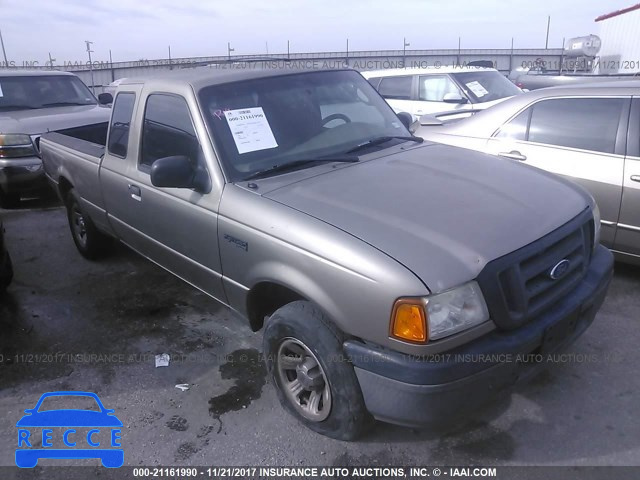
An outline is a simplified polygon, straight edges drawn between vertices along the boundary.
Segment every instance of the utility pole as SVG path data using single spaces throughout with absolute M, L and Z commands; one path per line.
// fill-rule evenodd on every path
M 50 52 L 48 53 L 49 59 L 49 63 L 51 71 L 52 70 L 54 69 L 54 61 L 57 59 L 53 58 L 52 57 Z
M 231 48 L 230 43 L 229 41 L 228 43 L 228 57 L 229 63 L 231 60 L 231 52 L 235 51 L 235 49 Z
M 110 48 L 109 53 L 109 59 L 111 74 L 112 82 L 115 81 L 115 74 L 113 66 L 112 56 L 112 52 Z
M 291 41 L 287 40 L 287 59 L 290 60 L 290 42 Z
M 512 36 L 511 43 L 511 47 L 509 59 L 509 72 L 511 75 L 511 71 L 513 70 L 513 59 L 514 43 L 514 39 Z
M 94 79 L 93 72 L 91 53 L 92 53 L 91 46 L 93 42 L 85 40 L 86 48 L 86 50 L 88 54 L 90 71 L 91 81 L 92 86 L 91 84 L 92 93 L 95 95 Z
M 170 70 L 174 69 L 172 68 L 171 53 L 171 48 L 169 44 L 168 48 L 169 64 Z
M 458 42 L 458 50 L 457 61 L 457 65 L 460 66 L 461 64 L 461 38 L 459 35 Z
M 3 57 L 4 57 L 5 67 L 8 68 L 9 66 L 8 60 L 7 57 L 3 40 L 1 30 L 0 31 L 0 43 L 2 47 Z
M 406 38 L 403 38 L 403 67 L 404 69 L 406 65 L 405 64 L 406 47 L 410 46 L 410 43 L 406 41 Z
M 545 49 L 549 48 L 548 47 L 549 34 L 550 24 L 550 16 L 548 16 L 548 18 L 546 34 Z
M 269 54 L 268 41 L 265 41 L 266 55 L 268 56 Z
M 349 63 L 349 40 L 347 37 L 346 42 L 346 64 L 348 67 Z

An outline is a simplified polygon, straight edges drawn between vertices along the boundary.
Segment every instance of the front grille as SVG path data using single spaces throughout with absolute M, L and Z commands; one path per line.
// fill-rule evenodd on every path
M 585 275 L 590 261 L 593 230 L 593 220 L 589 208 L 571 221 L 542 238 L 514 252 L 488 263 L 478 277 L 478 282 L 483 292 L 491 316 L 498 327 L 505 329 L 516 328 L 535 318 L 551 307 L 574 288 Z M 569 266 L 561 276 L 554 280 L 550 274 L 555 265 L 565 259 L 569 261 Z

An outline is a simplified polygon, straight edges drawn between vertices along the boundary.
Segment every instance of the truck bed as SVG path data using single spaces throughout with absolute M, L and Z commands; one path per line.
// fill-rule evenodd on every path
M 108 122 L 51 132 L 42 136 L 40 140 L 40 151 L 46 174 L 55 187 L 66 180 L 76 188 L 82 197 L 95 205 L 101 205 L 99 178 L 99 166 L 105 151 Z

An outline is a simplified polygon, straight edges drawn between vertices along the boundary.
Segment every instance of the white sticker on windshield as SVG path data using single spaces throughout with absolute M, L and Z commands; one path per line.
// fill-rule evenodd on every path
M 2 87 L 0 84 L 0 97 L 3 97 L 3 94 Z
M 473 81 L 465 84 L 477 97 L 482 97 L 488 94 L 489 92 L 477 81 Z
M 239 154 L 274 148 L 278 146 L 268 121 L 262 107 L 223 111 L 225 115 Z

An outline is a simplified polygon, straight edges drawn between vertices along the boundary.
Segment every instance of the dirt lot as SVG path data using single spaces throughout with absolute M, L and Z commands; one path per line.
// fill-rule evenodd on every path
M 122 438 L 126 465 L 387 465 L 416 464 L 443 465 L 511 465 L 534 464 L 563 465 L 640 465 L 640 376 L 638 372 L 640 289 L 640 269 L 618 264 L 609 296 L 591 328 L 570 348 L 574 360 L 558 364 L 504 400 L 446 432 L 421 431 L 380 424 L 360 443 L 342 443 L 307 431 L 281 409 L 258 356 L 261 338 L 231 311 L 123 247 L 118 247 L 112 257 L 94 264 L 82 258 L 74 248 L 62 208 L 35 203 L 18 210 L 2 212 L 16 272 L 15 280 L 0 305 L 0 465 L 14 465 L 17 423 L 26 408 L 32 408 L 44 391 L 81 390 L 97 393 L 107 408 L 113 408 L 124 425 Z M 154 355 L 167 352 L 173 357 L 169 367 L 155 368 Z M 175 384 L 190 384 L 187 392 L 176 389 Z M 41 466 L 60 462 L 41 460 Z

